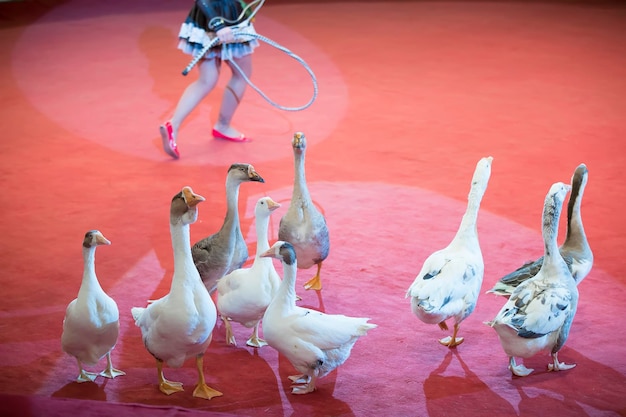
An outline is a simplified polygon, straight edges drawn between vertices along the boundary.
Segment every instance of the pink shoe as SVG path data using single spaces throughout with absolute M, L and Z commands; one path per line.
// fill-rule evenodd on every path
M 163 148 L 166 153 L 175 159 L 179 159 L 180 155 L 177 147 L 176 142 L 173 136 L 173 129 L 171 124 L 168 120 L 164 125 L 161 125 L 159 129 L 161 135 Z
M 239 143 L 246 142 L 250 142 L 251 140 L 242 134 L 238 137 L 230 137 L 223 134 L 217 130 L 213 128 L 212 134 L 214 138 L 222 139 L 235 142 L 241 142 Z

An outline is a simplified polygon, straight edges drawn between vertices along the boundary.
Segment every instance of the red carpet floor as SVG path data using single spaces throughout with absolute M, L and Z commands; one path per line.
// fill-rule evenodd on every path
M 190 2 L 160 0 L 108 1 L 47 1 L 0 2 L 0 99 L 2 119 L 0 250 L 2 301 L 0 305 L 0 414 L 10 416 L 131 416 L 259 415 L 278 416 L 537 416 L 626 416 L 626 335 L 620 319 L 626 304 L 626 280 L 622 274 L 626 226 L 623 214 L 626 122 L 626 7 L 611 2 L 482 2 L 464 1 L 342 2 L 268 1 L 255 21 L 258 32 L 292 50 L 310 65 L 320 85 L 315 104 L 301 112 L 281 112 L 249 88 L 234 123 L 255 141 L 243 145 L 210 138 L 226 77 L 185 123 L 178 138 L 182 159 L 173 162 L 161 151 L 157 127 L 172 111 L 182 90 L 196 74 L 180 75 L 190 58 L 176 50 L 176 34 Z M 291 365 L 272 348 L 227 347 L 221 322 L 204 359 L 208 383 L 225 394 L 208 402 L 190 396 L 197 375 L 192 361 L 179 369 L 166 369 L 167 377 L 184 382 L 187 391 L 166 397 L 157 390 L 154 360 L 145 350 L 129 309 L 168 292 L 174 267 L 167 219 L 171 197 L 187 184 L 207 198 L 191 231 L 193 242 L 218 230 L 226 212 L 224 184 L 226 169 L 234 162 L 251 162 L 267 182 L 241 185 L 240 202 L 243 229 L 252 254 L 256 248 L 252 206 L 260 196 L 268 195 L 284 204 L 272 217 L 271 240 L 276 240 L 278 221 L 287 208 L 294 176 L 290 138 L 296 130 L 308 135 L 307 176 L 313 198 L 328 217 L 332 250 L 323 270 L 324 289 L 320 293 L 300 291 L 301 304 L 334 313 L 368 317 L 379 326 L 359 341 L 346 364 L 319 382 L 317 392 L 302 397 L 290 394 Z M 540 230 L 543 199 L 552 182 L 569 181 L 575 167 L 583 161 L 589 167 L 589 183 L 583 200 L 583 220 L 595 257 L 594 269 L 580 286 L 580 305 L 561 360 L 578 365 L 567 372 L 547 373 L 547 354 L 525 361 L 537 371 L 527 378 L 512 377 L 495 332 L 482 323 L 496 315 L 504 299 L 482 294 L 476 310 L 460 327 L 466 343 L 451 351 L 436 342 L 446 334 L 414 317 L 404 295 L 428 254 L 448 244 L 460 223 L 475 163 L 488 154 L 494 157 L 492 176 L 479 213 L 478 228 L 485 264 L 484 291 L 514 267 L 543 253 Z M 113 245 L 97 249 L 96 271 L 103 288 L 117 301 L 121 315 L 121 335 L 112 360 L 127 376 L 77 385 L 75 361 L 61 351 L 60 338 L 65 307 L 77 294 L 82 274 L 81 240 L 86 230 L 100 229 Z M 263 43 L 254 56 L 254 82 L 277 103 L 290 106 L 306 104 L 314 91 L 308 73 L 289 57 Z M 243 344 L 249 330 L 234 325 L 236 335 Z M 303 283 L 312 271 L 299 271 L 298 282 Z

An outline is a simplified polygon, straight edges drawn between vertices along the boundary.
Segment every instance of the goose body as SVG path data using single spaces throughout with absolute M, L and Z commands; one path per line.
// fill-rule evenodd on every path
M 269 218 L 272 212 L 281 206 L 269 197 L 263 197 L 258 200 L 255 206 L 255 223 L 257 238 L 256 254 L 252 265 L 248 268 L 237 269 L 221 278 L 217 284 L 218 297 L 217 302 L 217 308 L 226 326 L 226 343 L 236 345 L 236 340 L 232 332 L 231 321 L 237 322 L 249 328 L 253 328 L 253 332 L 247 343 L 250 347 L 260 347 L 266 345 L 265 341 L 259 338 L 258 333 L 259 325 L 265 311 L 275 295 L 280 284 L 280 278 L 274 267 L 272 259 L 260 256 L 270 248 L 268 237 Z
M 251 164 L 234 164 L 229 167 L 226 179 L 227 212 L 222 226 L 218 232 L 200 240 L 193 245 L 192 250 L 193 260 L 202 280 L 210 293 L 215 291 L 218 279 L 236 269 L 241 268 L 248 258 L 248 249 L 241 230 L 238 208 L 239 190 L 241 183 L 250 181 L 264 182 L 263 178 L 257 173 Z
M 294 166 L 295 170 L 293 191 L 289 207 L 286 213 L 280 220 L 278 239 L 291 243 L 295 249 L 298 259 L 298 268 L 307 269 L 315 265 L 317 269 L 315 276 L 304 284 L 305 289 L 322 290 L 320 273 L 323 261 L 328 257 L 330 245 L 329 234 L 325 217 L 316 207 L 311 198 L 307 185 L 305 170 L 306 136 L 301 132 L 296 132 L 292 141 L 294 157 Z
M 144 344 L 148 352 L 156 358 L 160 390 L 167 395 L 183 390 L 182 383 L 165 380 L 162 368 L 164 363 L 173 368 L 181 367 L 188 358 L 195 358 L 198 371 L 198 383 L 193 396 L 208 399 L 222 394 L 206 385 L 203 372 L 203 355 L 210 344 L 217 317 L 216 307 L 202 281 L 191 256 L 189 226 L 197 220 L 197 205 L 205 199 L 194 193 L 190 187 L 184 187 L 172 200 L 170 212 L 170 228 L 174 257 L 174 271 L 169 294 L 151 303 L 146 308 L 132 307 L 132 313 L 136 326 L 140 328 Z
M 288 377 L 296 384 L 292 390 L 293 394 L 305 394 L 316 390 L 316 380 L 328 374 L 347 360 L 356 341 L 377 325 L 368 323 L 369 318 L 356 318 L 343 315 L 326 314 L 318 311 L 296 306 L 296 294 L 295 289 L 297 269 L 297 255 L 292 244 L 278 240 L 263 256 L 276 258 L 282 260 L 284 275 L 277 294 L 263 316 L 263 332 L 267 343 L 287 358 L 300 374 Z
M 504 351 L 509 356 L 509 368 L 514 375 L 525 376 L 534 371 L 516 363 L 516 357 L 528 358 L 542 351 L 550 351 L 553 360 L 548 366 L 549 370 L 556 371 L 570 369 L 576 365 L 559 362 L 557 354 L 567 340 L 576 310 L 578 301 L 578 292 L 576 284 L 565 262 L 559 253 L 557 243 L 558 223 L 564 198 L 571 186 L 561 183 L 555 183 L 549 190 L 544 204 L 542 233 L 544 241 L 544 258 L 539 272 L 533 277 L 519 284 L 512 293 L 508 300 L 493 320 L 487 323 L 496 331 Z
M 442 330 L 448 330 L 446 320 L 454 319 L 454 328 L 452 336 L 441 339 L 440 343 L 451 348 L 463 342 L 463 338 L 456 337 L 460 323 L 470 315 L 475 308 L 482 283 L 484 272 L 484 265 L 477 232 L 477 218 L 480 204 L 487 187 L 491 172 L 492 157 L 484 157 L 477 163 L 473 177 L 466 210 L 456 235 L 448 246 L 431 254 L 425 261 L 420 271 L 406 293 L 406 297 L 410 298 L 412 312 L 423 322 L 429 324 L 438 324 Z
M 585 164 L 581 164 L 576 168 L 571 181 L 571 194 L 568 202 L 567 223 L 567 232 L 565 240 L 559 248 L 559 252 L 565 261 L 577 285 L 588 275 L 592 268 L 594 258 L 584 230 L 581 212 L 581 204 L 588 177 L 588 171 Z M 499 279 L 497 283 L 487 292 L 508 297 L 519 284 L 531 278 L 537 274 L 541 267 L 543 260 L 543 256 L 535 261 L 526 263 L 514 271 Z
M 82 282 L 76 299 L 70 302 L 66 310 L 61 341 L 63 351 L 76 358 L 79 369 L 79 375 L 77 379 L 79 383 L 95 380 L 97 374 L 88 372 L 84 369 L 83 364 L 94 365 L 105 356 L 107 357 L 107 368 L 99 374 L 110 379 L 125 373 L 112 367 L 111 352 L 117 341 L 119 333 L 119 312 L 116 302 L 106 294 L 100 285 L 95 272 L 95 255 L 96 247 L 100 245 L 110 245 L 110 241 L 106 239 L 100 231 L 92 230 L 86 233 L 83 240 L 83 254 L 84 266 Z

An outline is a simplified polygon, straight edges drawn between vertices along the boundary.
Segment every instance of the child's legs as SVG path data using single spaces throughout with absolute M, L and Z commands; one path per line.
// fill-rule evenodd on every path
M 217 83 L 220 72 L 220 59 L 202 59 L 198 64 L 199 78 L 189 85 L 185 90 L 178 103 L 173 116 L 170 121 L 174 132 L 177 132 L 180 126 L 184 120 L 191 112 L 213 89 Z
M 228 61 L 226 61 L 230 68 L 232 73 L 231 77 L 225 89 L 223 96 L 218 120 L 215 126 L 220 132 L 228 135 L 237 136 L 238 132 L 234 131 L 230 126 L 232 118 L 244 94 L 247 84 L 246 80 L 236 68 Z M 234 61 L 247 77 L 250 78 L 252 71 L 252 53 L 240 58 L 235 58 Z

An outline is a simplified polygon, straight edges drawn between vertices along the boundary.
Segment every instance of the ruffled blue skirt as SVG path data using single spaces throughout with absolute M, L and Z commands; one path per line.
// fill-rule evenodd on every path
M 178 48 L 187 54 L 195 56 L 207 45 L 209 45 L 216 36 L 215 32 L 208 32 L 204 29 L 195 25 L 192 21 L 189 20 L 182 24 L 178 37 L 179 41 Z M 252 53 L 259 44 L 258 40 L 253 37 L 242 35 L 241 38 L 246 40 L 243 42 L 220 44 L 210 49 L 203 57 L 207 59 L 219 58 L 223 60 L 228 60 L 234 58 L 239 58 Z M 254 27 L 251 22 L 244 32 L 256 34 Z

